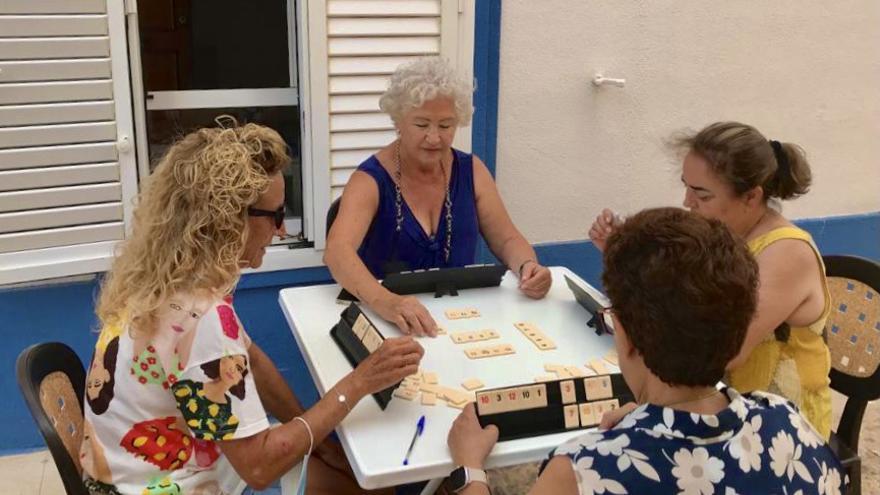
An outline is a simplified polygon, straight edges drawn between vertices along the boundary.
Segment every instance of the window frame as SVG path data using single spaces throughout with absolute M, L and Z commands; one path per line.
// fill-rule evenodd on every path
M 114 109 L 114 119 L 116 127 L 116 145 L 120 176 L 121 200 L 123 211 L 123 227 L 127 237 L 133 216 L 134 202 L 138 190 L 137 163 L 134 148 L 135 131 L 132 110 L 132 89 L 130 83 L 129 62 L 126 38 L 120 38 L 119 33 L 125 36 L 128 7 L 121 2 L 107 0 L 106 5 L 106 17 L 108 28 Z M 102 241 L 62 246 L 0 253 L 0 285 L 5 285 L 107 271 L 112 263 L 116 246 L 121 241 Z
M 300 115 L 303 213 L 302 233 L 314 246 L 292 248 L 284 244 L 267 247 L 262 268 L 244 270 L 244 274 L 297 269 L 323 266 L 323 253 L 326 235 L 324 218 L 332 200 L 329 154 L 330 139 L 327 66 L 328 62 L 326 39 L 327 0 L 289 0 L 289 23 L 296 22 L 296 39 L 290 38 L 291 70 L 296 71 L 295 88 Z M 131 46 L 139 47 L 140 41 L 137 29 L 137 0 L 108 1 L 107 6 L 113 73 L 129 77 L 114 77 L 113 85 L 116 103 L 122 180 L 126 237 L 130 235 L 132 212 L 140 182 L 149 172 L 147 141 L 145 125 L 134 126 L 135 121 L 146 123 L 147 103 L 143 89 L 139 49 L 132 51 Z M 0 255 L 0 285 L 41 280 L 107 271 L 111 266 L 119 240 L 16 252 Z M 473 77 L 475 0 L 440 0 L 445 13 L 457 15 L 457 32 L 444 31 L 443 37 L 455 36 L 454 42 L 446 37 L 444 44 L 453 43 L 453 52 L 442 51 L 465 77 Z M 459 149 L 471 151 L 471 126 L 459 128 L 454 144 Z M 137 161 L 134 152 L 127 153 L 127 166 L 122 165 L 125 147 L 137 149 Z M 122 113 L 127 114 L 127 127 L 122 125 Z M 207 94 L 216 90 L 202 90 Z

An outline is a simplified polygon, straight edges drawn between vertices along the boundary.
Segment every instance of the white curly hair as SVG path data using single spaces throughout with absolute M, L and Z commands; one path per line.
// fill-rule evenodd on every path
M 379 100 L 380 109 L 389 115 L 394 122 L 398 123 L 406 112 L 420 107 L 426 102 L 445 95 L 453 100 L 458 127 L 469 125 L 473 112 L 472 94 L 474 90 L 473 84 L 458 75 L 451 65 L 443 59 L 435 56 L 421 58 L 399 65 L 392 75 L 387 89 Z

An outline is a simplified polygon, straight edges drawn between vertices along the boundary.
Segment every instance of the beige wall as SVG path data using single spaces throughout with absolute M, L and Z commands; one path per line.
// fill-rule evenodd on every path
M 626 213 L 650 206 L 681 204 L 678 163 L 662 143 L 674 131 L 689 127 L 697 129 L 715 120 L 739 120 L 756 126 L 770 138 L 801 144 L 806 150 L 814 171 L 814 187 L 808 195 L 783 206 L 790 218 L 820 217 L 880 210 L 880 4 L 877 0 L 845 1 L 705 1 L 701 0 L 627 1 L 507 0 L 502 6 L 497 172 L 498 185 L 514 220 L 531 242 L 584 239 L 591 220 L 604 205 Z M 627 79 L 626 88 L 594 88 L 589 81 L 596 72 Z

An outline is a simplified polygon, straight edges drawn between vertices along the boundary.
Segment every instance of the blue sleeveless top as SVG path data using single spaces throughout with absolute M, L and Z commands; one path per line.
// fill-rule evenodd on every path
M 373 275 L 380 279 L 385 277 L 387 271 L 415 270 L 442 267 L 460 267 L 474 263 L 479 230 L 475 199 L 472 155 L 453 149 L 453 161 L 451 169 L 450 194 L 452 205 L 452 236 L 448 264 L 445 259 L 445 250 L 447 230 L 446 205 L 442 208 L 437 232 L 433 239 L 426 233 L 410 209 L 404 198 L 402 198 L 402 212 L 403 220 L 400 233 L 396 231 L 396 193 L 394 180 L 375 156 L 371 156 L 360 165 L 357 170 L 369 174 L 378 184 L 379 202 L 376 214 L 358 252 L 361 259 Z

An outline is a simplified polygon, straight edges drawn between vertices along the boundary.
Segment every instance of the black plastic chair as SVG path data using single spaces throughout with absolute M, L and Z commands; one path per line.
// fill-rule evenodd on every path
M 331 204 L 328 210 L 326 220 L 326 227 L 325 238 L 328 234 L 338 214 L 340 203 L 340 198 L 336 198 Z
M 83 365 L 76 353 L 65 344 L 54 342 L 37 344 L 27 348 L 19 355 L 16 365 L 17 380 L 26 403 L 39 428 L 52 455 L 68 495 L 89 495 L 82 481 L 81 468 L 78 463 L 80 446 L 83 438 L 83 406 L 85 375 Z
M 825 328 L 832 364 L 830 374 L 831 388 L 847 397 L 843 413 L 836 429 L 829 442 L 849 475 L 851 484 L 849 494 L 861 494 L 861 459 L 858 453 L 860 430 L 868 402 L 880 398 L 880 264 L 867 259 L 851 256 L 823 256 L 832 303 L 832 311 Z

